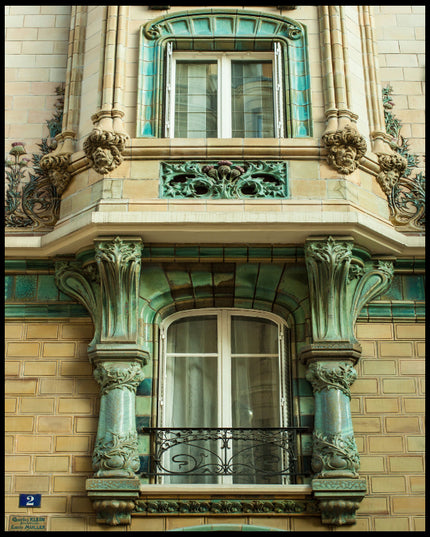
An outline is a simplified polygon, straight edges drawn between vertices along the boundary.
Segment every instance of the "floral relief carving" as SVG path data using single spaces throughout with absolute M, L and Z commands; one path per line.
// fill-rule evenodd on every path
M 222 160 L 214 164 L 207 164 L 203 166 L 196 162 L 162 163 L 161 196 L 171 198 L 200 198 L 223 199 L 260 198 L 285 198 L 287 194 L 287 179 L 285 163 L 265 161 L 236 163 L 226 160 Z
M 356 170 L 359 160 L 366 154 L 367 146 L 363 136 L 354 128 L 348 124 L 342 129 L 325 133 L 322 137 L 322 141 L 328 151 L 327 158 L 328 163 L 340 173 L 347 175 L 352 173 Z
M 138 454 L 138 437 L 136 431 L 130 431 L 123 434 L 112 432 L 109 433 L 110 439 L 104 438 L 99 438 L 96 442 L 93 454 L 93 468 L 96 473 L 95 476 L 118 475 L 134 477 L 140 466 L 140 460 Z
M 313 452 L 311 464 L 313 470 L 319 478 L 329 477 L 334 475 L 344 475 L 347 477 L 357 477 L 360 464 L 360 460 L 355 441 L 354 435 L 334 434 L 324 434 L 318 431 L 314 431 L 313 436 Z
M 306 378 L 312 385 L 314 392 L 318 392 L 322 390 L 327 390 L 334 389 L 339 390 L 349 398 L 351 397 L 350 391 L 350 387 L 357 378 L 357 373 L 355 369 L 350 363 L 344 362 L 339 363 L 336 367 L 331 368 L 320 362 L 314 362 L 309 365 L 306 375 Z
M 126 389 L 135 393 L 138 386 L 145 378 L 140 364 L 135 362 L 125 367 L 120 364 L 103 362 L 98 364 L 94 372 L 94 376 L 97 382 L 99 383 L 101 391 L 101 395 L 104 395 L 115 389 Z

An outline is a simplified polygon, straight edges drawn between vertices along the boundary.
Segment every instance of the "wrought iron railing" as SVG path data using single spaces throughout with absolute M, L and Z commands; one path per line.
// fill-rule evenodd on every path
M 304 432 L 310 432 L 307 428 L 292 427 L 284 428 L 160 428 L 140 427 L 138 433 L 150 435 L 151 453 L 149 467 L 142 475 L 143 477 L 164 476 L 164 482 L 177 483 L 215 483 L 226 482 L 248 484 L 254 483 L 271 484 L 294 483 L 298 475 L 306 475 L 299 466 L 297 436 Z

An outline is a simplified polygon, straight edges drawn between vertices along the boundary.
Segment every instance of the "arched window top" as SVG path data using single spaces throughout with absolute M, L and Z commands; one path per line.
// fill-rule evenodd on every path
M 310 82 L 307 54 L 307 44 L 306 29 L 302 24 L 288 18 L 251 10 L 202 9 L 193 11 L 180 12 L 157 18 L 142 26 L 141 33 L 138 100 L 137 137 L 161 137 L 163 133 L 163 117 L 165 105 L 166 81 L 166 48 L 168 43 L 172 43 L 175 50 L 190 51 L 230 51 L 234 52 L 253 51 L 260 52 L 273 50 L 273 43 L 278 42 L 283 52 L 283 99 L 285 108 L 286 137 L 311 137 Z
M 305 34 L 304 28 L 300 23 L 288 18 L 261 12 L 245 10 L 230 10 L 226 9 L 220 10 L 212 9 L 208 10 L 201 10 L 180 12 L 158 18 L 147 23 L 143 28 L 144 36 L 151 41 L 171 37 L 214 38 L 227 37 L 239 39 L 244 38 L 264 38 L 268 37 L 296 41 L 298 47 Z

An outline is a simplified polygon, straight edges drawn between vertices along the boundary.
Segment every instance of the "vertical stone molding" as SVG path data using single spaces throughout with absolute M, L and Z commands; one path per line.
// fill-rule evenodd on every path
M 79 300 L 91 314 L 95 327 L 95 335 L 88 348 L 89 359 L 95 367 L 94 376 L 100 387 L 100 409 L 98 427 L 93 459 L 94 479 L 87 480 L 87 488 L 100 522 L 113 525 L 130 523 L 130 514 L 134 507 L 133 499 L 138 497 L 139 481 L 136 475 L 140 467 L 135 410 L 136 387 L 145 379 L 141 367 L 146 364 L 148 356 L 139 343 L 138 322 L 138 295 L 142 248 L 141 239 L 123 239 L 116 237 L 95 240 L 94 260 L 84 262 L 76 261 L 57 261 L 56 266 L 56 284 L 62 291 Z
M 357 167 L 360 159 L 365 155 L 367 148 L 364 138 L 358 131 L 356 127 L 357 115 L 351 111 L 351 95 L 349 69 L 348 48 L 345 29 L 345 18 L 342 6 L 318 6 L 319 12 L 323 78 L 324 82 L 323 90 L 326 120 L 326 128 L 322 137 L 322 143 L 327 150 L 327 163 L 340 173 L 345 175 L 353 173 Z
M 43 156 L 40 161 L 40 167 L 46 172 L 57 191 L 59 198 L 63 194 L 70 182 L 72 176 L 68 169 L 71 157 L 75 150 L 75 142 L 78 126 L 81 94 L 83 63 L 83 58 L 86 23 L 86 6 L 72 6 L 71 11 L 65 86 L 64 91 L 64 102 L 61 132 L 55 138 L 57 146 L 54 151 Z
M 307 366 L 306 377 L 313 387 L 315 406 L 315 415 L 313 439 L 312 469 L 315 473 L 312 483 L 315 497 L 319 499 L 323 523 L 336 525 L 351 524 L 355 523 L 355 513 L 366 490 L 365 481 L 358 478 L 359 456 L 355 441 L 350 408 L 350 387 L 358 375 L 354 367 L 361 354 L 361 348 L 354 334 L 354 323 L 363 306 L 374 297 L 388 289 L 393 275 L 393 264 L 391 260 L 373 260 L 363 251 L 354 248 L 353 240 L 348 237 L 309 238 L 305 244 L 305 258 L 308 275 L 312 322 L 312 343 L 301 349 L 301 359 Z
M 94 128 L 85 141 L 83 146 L 86 156 L 97 173 L 104 175 L 114 170 L 123 162 L 123 153 L 129 137 L 124 128 L 123 121 L 124 113 L 121 109 L 123 97 L 123 89 L 125 82 L 125 64 L 127 45 L 127 23 L 129 6 L 107 6 L 107 11 L 104 34 L 105 40 L 103 66 L 101 100 L 101 109 L 92 116 Z

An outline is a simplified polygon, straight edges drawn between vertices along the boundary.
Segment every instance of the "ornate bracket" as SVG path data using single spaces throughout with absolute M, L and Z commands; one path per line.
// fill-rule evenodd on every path
M 122 120 L 124 113 L 119 110 L 111 110 L 107 111 L 101 111 L 91 117 L 95 124 L 94 128 L 84 143 L 84 151 L 92 166 L 97 172 L 103 175 L 112 171 L 120 165 L 123 161 L 123 154 L 129 136 L 122 128 Z
M 367 146 L 363 136 L 350 124 L 346 124 L 344 127 L 335 131 L 328 131 L 322 137 L 322 141 L 328 151 L 327 158 L 328 164 L 340 173 L 345 175 L 353 173 L 356 170 L 359 160 L 366 154 Z
M 354 334 L 354 323 L 363 306 L 374 297 L 384 292 L 389 287 L 393 274 L 393 265 L 391 261 L 376 260 L 364 261 L 357 256 L 353 256 L 353 241 L 349 239 L 335 239 L 330 237 L 323 239 L 309 239 L 305 244 L 305 257 L 308 274 L 312 316 L 312 330 L 314 342 L 345 342 L 349 344 L 357 344 Z
M 71 174 L 68 170 L 70 163 L 70 158 L 74 151 L 73 140 L 75 133 L 71 131 L 67 131 L 56 136 L 56 140 L 58 144 L 56 149 L 52 152 L 43 156 L 40 161 L 40 166 L 49 177 L 52 183 L 55 187 L 59 196 L 61 196 L 70 182 Z
M 319 504 L 323 523 L 336 525 L 351 524 L 355 523 L 355 513 L 366 489 L 364 482 L 358 478 L 359 456 L 355 441 L 350 410 L 350 387 L 358 375 L 353 367 L 361 355 L 361 348 L 354 334 L 354 323 L 363 306 L 374 297 L 382 293 L 389 287 L 393 274 L 393 263 L 389 260 L 372 260 L 365 253 L 355 254 L 352 238 L 328 238 L 308 239 L 305 244 L 305 258 L 308 275 L 312 322 L 312 344 L 302 348 L 301 359 L 308 367 L 306 379 L 312 384 L 315 402 L 312 465 L 315 476 L 312 482 L 315 497 L 320 500 Z
M 383 96 L 384 116 L 387 136 L 390 140 L 390 146 L 394 153 L 377 153 L 378 160 L 381 170 L 377 177 L 378 182 L 387 197 L 391 220 L 394 225 L 407 226 L 412 230 L 423 231 L 425 227 L 425 178 L 422 172 L 417 173 L 414 177 L 411 176 L 412 170 L 418 166 L 419 162 L 418 156 L 409 152 L 408 141 L 400 133 L 402 122 L 391 113 L 394 104 L 391 98 L 392 87 L 388 86 L 383 89 Z
M 169 198 L 200 198 L 223 199 L 252 198 L 285 198 L 287 194 L 287 183 L 286 164 L 282 162 L 272 162 L 266 161 L 233 163 L 227 160 L 222 160 L 215 164 L 207 164 L 203 166 L 199 163 L 189 162 L 172 163 L 168 162 L 162 163 L 161 186 L 161 196 Z
M 95 448 L 93 454 L 93 466 L 95 477 L 101 479 L 97 494 L 93 494 L 94 480 L 90 480 L 89 494 L 94 501 L 94 507 L 102 522 L 113 525 L 130 523 L 130 514 L 136 505 L 122 490 L 130 485 L 136 492 L 137 473 L 140 467 L 135 411 L 135 398 L 137 386 L 145 379 L 142 370 L 148 355 L 139 345 L 138 322 L 138 295 L 142 246 L 140 239 L 100 239 L 95 241 L 95 262 L 83 263 L 79 261 L 60 261 L 56 263 L 56 283 L 61 290 L 79 300 L 91 314 L 95 327 L 95 335 L 88 348 L 90 362 L 95 365 L 94 376 L 100 387 L 100 411 Z M 106 484 L 105 478 L 117 478 Z M 100 491 L 106 485 L 108 490 Z

